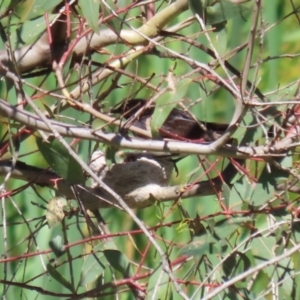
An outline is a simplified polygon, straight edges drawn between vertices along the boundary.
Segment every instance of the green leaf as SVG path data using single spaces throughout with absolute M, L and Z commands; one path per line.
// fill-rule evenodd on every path
M 192 11 L 194 14 L 198 14 L 204 21 L 205 19 L 205 11 L 207 7 L 206 1 L 200 0 L 188 0 L 189 6 Z
M 232 273 L 236 267 L 237 260 L 236 255 L 236 253 L 234 253 L 228 257 L 223 263 L 222 268 L 223 266 L 223 271 L 226 277 L 230 277 L 228 276 L 233 275 Z
M 220 238 L 230 238 L 231 235 L 243 226 L 244 226 L 245 223 L 252 222 L 252 219 L 249 217 L 231 217 L 230 219 L 226 218 L 219 221 L 215 223 L 215 225 L 213 228 L 213 233 L 217 234 Z
M 176 105 L 176 103 L 174 103 L 167 105 L 161 106 L 159 105 L 163 103 L 161 102 L 169 103 L 167 102 L 168 97 L 164 98 L 161 98 L 162 101 L 156 102 L 157 104 L 154 112 L 152 116 L 151 123 L 152 138 L 157 138 L 159 135 L 159 130 L 162 126 L 163 122 L 164 123 L 171 111 Z M 167 100 L 162 100 L 162 99 L 166 99 Z
M 100 243 L 93 247 L 92 252 L 86 255 L 85 258 L 83 266 L 82 266 L 80 282 L 79 284 L 82 286 L 96 281 L 96 279 L 99 285 L 99 279 L 104 276 L 105 278 L 105 270 L 107 270 L 108 261 L 106 257 L 104 255 L 103 251 L 107 251 L 103 249 L 108 249 L 110 250 L 115 248 L 116 247 L 113 241 L 107 241 L 104 243 Z
M 238 271 L 238 274 L 242 273 L 246 271 L 251 267 L 251 263 L 248 257 L 243 253 L 239 252 L 235 252 L 230 255 L 224 262 L 222 266 L 223 268 L 224 273 L 227 277 L 232 276 L 236 274 L 236 271 Z
M 249 8 L 243 5 L 236 3 L 232 3 L 228 1 L 223 0 L 223 1 L 219 0 L 216 4 L 211 6 L 207 7 L 206 14 L 206 24 L 213 25 L 226 21 L 238 15 L 242 15 L 243 17 L 244 13 L 245 13 L 249 12 Z
M 91 253 L 86 256 L 87 257 L 84 261 L 81 272 L 81 276 L 79 285 L 82 286 L 91 283 L 95 281 L 99 278 L 99 276 L 103 275 L 105 268 L 108 262 L 104 259 L 103 252 L 96 252 L 96 248 L 92 250 L 96 253 Z
M 51 12 L 52 12 L 55 7 L 60 3 L 61 3 L 61 0 L 50 0 L 52 1 L 46 0 L 34 0 L 36 1 L 31 1 L 32 2 L 31 4 L 31 8 L 28 12 L 28 19 L 32 19 L 38 16 L 42 15 L 46 12 L 50 13 Z M 31 2 L 29 1 L 27 1 L 27 2 Z
M 276 240 L 273 236 L 268 236 L 263 238 L 259 237 L 252 240 L 251 246 L 252 252 L 257 264 L 264 262 L 275 256 L 274 250 L 276 245 Z
M 85 183 L 85 178 L 81 167 L 79 164 L 57 140 L 53 140 L 49 142 L 45 142 L 42 138 L 36 138 L 37 147 L 47 162 L 54 171 L 60 176 L 72 184 L 76 184 Z
M 108 249 L 103 252 L 106 258 L 109 263 L 114 269 L 118 271 L 125 277 L 132 275 L 132 273 L 130 263 L 125 255 L 121 252 L 117 250 L 112 249 Z
M 46 29 L 46 24 L 44 16 L 43 16 L 24 22 L 22 26 L 17 26 L 11 35 L 11 42 L 14 48 L 20 47 L 21 45 L 25 45 L 30 44 L 36 41 Z M 51 14 L 49 14 L 49 22 L 52 22 L 56 16 L 57 15 Z
M 158 267 L 153 271 L 149 279 L 147 287 L 147 293 L 148 299 L 170 299 L 166 296 L 169 294 L 173 295 L 172 294 L 172 290 L 171 289 L 175 286 L 171 284 L 169 284 L 169 280 L 168 275 L 163 269 L 161 262 Z M 154 292 L 156 292 L 155 294 L 154 296 Z
M 47 264 L 47 270 L 51 277 L 53 278 L 58 282 L 64 286 L 64 287 L 68 289 L 73 293 L 75 293 L 75 289 L 74 288 L 69 281 L 66 280 L 51 264 Z
M 58 235 L 52 239 L 49 243 L 49 246 L 52 250 L 56 256 L 57 257 L 58 257 L 62 256 L 65 252 L 65 248 L 63 243 L 62 238 L 60 235 Z
M 239 274 L 240 273 L 242 273 L 250 269 L 251 267 L 251 261 L 247 254 L 246 254 L 242 252 L 237 252 L 236 254 L 238 255 L 240 260 L 242 261 L 238 263 L 238 270 L 240 270 Z
M 289 174 L 285 171 L 279 170 L 278 168 L 272 167 L 269 169 L 267 165 L 265 165 L 260 175 L 257 176 L 258 181 L 257 183 L 249 182 L 249 179 L 245 176 L 236 182 L 233 187 L 231 193 L 231 201 L 236 202 L 241 201 L 246 202 L 252 205 L 257 206 L 264 204 L 268 201 L 275 196 L 275 188 L 278 183 L 288 179 Z M 290 159 L 288 158 L 282 161 L 283 166 L 290 163 Z
M 124 1 L 116 0 L 107 0 L 105 1 L 107 5 L 107 7 L 101 0 L 100 2 L 101 8 L 101 12 L 104 18 L 113 14 L 113 12 L 111 12 L 120 9 L 120 6 L 124 6 Z M 120 19 L 121 15 L 119 13 L 119 18 L 116 17 L 110 18 L 105 22 L 105 26 L 110 28 L 115 32 L 117 33 L 120 32 L 120 31 L 124 25 L 123 19 Z M 120 4 L 119 2 L 122 2 L 121 5 Z M 109 9 L 110 7 L 112 10 Z
M 156 102 L 155 110 L 152 116 L 151 125 L 152 137 L 155 138 L 159 136 L 158 131 L 161 127 L 172 110 L 177 104 L 180 101 L 184 98 L 192 81 L 191 79 L 187 78 L 180 81 L 176 84 L 175 90 L 168 91 L 161 96 Z
M 291 257 L 293 263 L 294 269 L 294 271 L 298 274 L 299 274 L 300 268 L 300 261 L 299 252 L 295 252 Z M 294 284 L 299 287 L 300 285 L 300 276 L 295 276 L 295 279 Z M 300 299 L 300 288 L 297 288 L 295 292 L 295 299 Z
M 231 208 L 230 207 L 230 189 L 228 185 L 224 182 L 223 183 L 223 189 L 222 187 L 223 191 L 224 203 L 227 209 Z
M 99 15 L 100 1 L 98 0 L 79 0 L 79 4 L 81 8 L 83 15 L 86 20 L 88 24 L 93 30 L 96 33 L 100 32 L 99 31 L 98 20 L 99 22 Z
M 204 238 L 197 238 L 192 242 L 186 246 L 182 248 L 179 252 L 179 255 L 187 255 L 192 257 L 197 256 L 202 256 L 208 254 L 214 254 L 221 253 L 221 243 L 217 241 L 213 238 L 210 236 L 208 236 Z
M 214 31 L 210 36 L 211 41 L 214 47 L 218 53 L 221 57 L 226 54 L 227 46 L 227 30 L 225 26 L 220 26 L 222 27 L 216 26 L 219 29 Z
M 215 25 L 221 23 L 230 19 L 240 14 L 240 15 L 245 16 L 243 15 L 251 10 L 248 7 L 239 3 L 233 3 L 229 1 L 223 0 L 219 0 L 211 2 L 204 0 L 188 0 L 190 8 L 194 14 L 198 14 L 204 21 L 205 25 Z
M 272 279 L 266 274 L 264 270 L 260 270 L 253 279 L 253 283 L 251 287 L 251 291 L 256 294 L 255 295 L 261 294 L 265 294 L 266 288 L 270 283 Z M 268 300 L 268 298 L 267 298 L 263 298 L 261 299 Z M 257 299 L 257 297 L 253 298 L 256 299 Z
M 282 259 L 275 265 L 271 265 L 264 268 L 264 272 L 271 278 L 276 282 L 280 281 L 284 282 L 283 288 L 287 294 L 291 294 L 293 287 L 294 264 L 291 257 L 287 257 Z M 276 256 L 275 250 L 278 246 L 274 237 L 270 236 L 261 238 L 256 238 L 252 241 L 251 246 L 252 251 L 257 265 L 261 263 L 265 262 Z
M 117 153 L 119 149 L 110 145 L 105 145 L 105 160 L 108 167 L 112 167 L 113 165 L 117 163 L 116 160 L 116 153 Z

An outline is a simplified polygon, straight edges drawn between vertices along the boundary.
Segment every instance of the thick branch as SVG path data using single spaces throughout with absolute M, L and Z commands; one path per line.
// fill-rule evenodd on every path
M 118 43 L 125 43 L 133 46 L 148 43 L 148 38 L 152 38 L 158 35 L 161 30 L 172 20 L 184 11 L 188 9 L 188 4 L 187 0 L 177 0 L 157 14 L 138 29 L 124 29 L 117 33 L 110 29 L 101 29 L 100 34 L 92 33 L 80 38 L 78 42 L 75 46 L 73 52 L 77 57 L 87 54 L 87 53 L 96 51 L 106 46 Z M 53 42 L 50 49 L 48 33 L 46 31 L 36 42 L 31 45 L 27 45 L 14 51 L 18 69 L 21 73 L 31 71 L 38 67 L 47 67 L 52 62 L 53 58 L 59 57 L 65 49 L 66 43 L 66 37 L 65 22 L 61 22 L 61 18 L 51 27 L 51 31 Z M 8 65 L 9 59 L 6 50 L 0 50 L 0 60 L 4 65 Z
M 172 20 L 183 12 L 188 9 L 188 2 L 185 0 L 178 0 L 159 12 L 152 18 L 138 29 L 134 30 L 135 29 L 128 30 L 124 29 L 117 33 L 110 29 L 101 29 L 99 33 L 92 33 L 86 36 L 81 38 L 76 45 L 74 49 L 74 53 L 78 56 L 82 56 L 89 50 L 99 50 L 104 47 L 110 45 L 117 43 L 124 43 L 128 44 L 132 46 L 138 45 L 142 45 L 149 42 L 144 36 L 148 38 L 152 38 L 158 35 L 163 28 Z
M 162 202 L 175 200 L 179 198 L 179 197 L 183 199 L 195 196 L 204 196 L 216 194 L 222 190 L 222 182 L 221 177 L 229 184 L 231 179 L 236 173 L 234 166 L 230 164 L 226 168 L 220 177 L 217 177 L 210 180 L 197 183 L 191 186 L 176 186 L 162 187 L 154 189 L 149 193 L 144 193 L 139 189 L 139 195 L 134 196 L 131 192 L 130 199 L 125 195 L 124 199 L 131 208 L 143 208 L 151 205 L 156 201 Z M 45 187 L 45 186 L 56 190 L 62 195 L 69 199 L 75 199 L 70 185 L 66 181 L 60 178 L 53 172 L 28 165 L 22 162 L 18 162 L 13 170 L 11 170 L 12 166 L 11 161 L 0 162 L 0 176 L 4 176 L 9 172 L 11 172 L 11 178 L 23 180 Z M 87 209 L 94 210 L 101 208 L 105 208 L 118 205 L 113 196 L 98 188 L 92 188 L 78 185 L 81 199 Z
M 238 147 L 227 145 L 216 150 L 212 150 L 209 144 L 204 144 L 176 141 L 144 140 L 136 138 L 131 138 L 125 137 L 119 134 L 109 133 L 105 133 L 99 130 L 97 131 L 85 127 L 72 125 L 55 121 L 51 121 L 51 125 L 61 136 L 70 137 L 96 141 L 112 145 L 118 148 L 124 148 L 144 151 L 145 150 L 155 152 L 165 152 L 177 154 L 218 155 L 243 159 L 256 157 L 267 158 L 273 156 L 282 156 L 282 154 L 277 155 L 277 153 L 286 152 L 290 146 L 286 143 L 283 144 L 283 148 L 276 147 L 276 153 L 271 154 L 269 147 L 265 146 L 249 147 Z M 23 124 L 30 128 L 42 130 L 51 133 L 51 131 L 46 124 L 35 115 L 19 108 L 15 107 L 0 99 L 0 114 Z M 297 139 L 297 134 L 288 140 L 290 144 Z

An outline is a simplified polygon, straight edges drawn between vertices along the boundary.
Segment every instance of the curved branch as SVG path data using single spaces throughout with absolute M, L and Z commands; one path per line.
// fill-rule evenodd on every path
M 238 147 L 230 145 L 226 145 L 216 150 L 211 149 L 210 144 L 204 144 L 176 141 L 146 140 L 135 138 L 129 138 L 117 133 L 105 133 L 99 130 L 96 131 L 92 129 L 80 126 L 73 125 L 51 120 L 50 122 L 54 129 L 61 135 L 66 137 L 79 138 L 87 140 L 91 140 L 115 146 L 117 148 L 124 148 L 136 150 L 158 152 L 164 152 L 176 154 L 187 154 L 210 155 L 220 155 L 226 157 L 232 157 L 242 159 L 253 158 L 253 157 L 265 159 L 272 157 L 280 157 L 284 156 L 284 152 L 288 151 L 289 147 L 286 141 L 283 145 L 284 148 L 276 147 L 276 152 L 270 152 L 274 147 L 270 148 L 266 146 L 247 147 L 242 146 Z M 0 115 L 10 118 L 36 130 L 38 129 L 48 132 L 52 132 L 44 122 L 36 115 L 9 104 L 0 98 Z M 296 135 L 287 140 L 290 144 L 297 139 Z
M 124 43 L 128 44 L 132 46 L 138 45 L 142 45 L 149 42 L 144 36 L 151 38 L 157 36 L 164 27 L 172 20 L 183 12 L 188 9 L 188 0 L 178 0 L 173 3 L 158 13 L 152 18 L 138 29 L 135 30 L 131 29 L 130 30 L 122 29 L 119 34 L 110 29 L 106 29 L 102 30 L 98 33 L 92 33 L 88 35 L 81 38 L 76 45 L 74 49 L 74 53 L 79 56 L 81 56 L 85 54 L 87 50 L 98 50 L 106 46 L 111 45 L 117 42 L 120 43 Z
M 139 195 L 134 195 L 131 193 L 130 198 L 123 197 L 130 208 L 142 208 L 150 206 L 156 201 L 160 202 L 171 201 L 180 198 L 184 199 L 196 196 L 203 196 L 212 195 L 222 191 L 223 180 L 229 184 L 231 180 L 236 173 L 235 167 L 231 164 L 229 164 L 222 173 L 221 175 L 210 180 L 196 183 L 191 186 L 176 186 L 158 187 L 152 190 L 151 193 L 145 193 L 139 189 Z M 57 190 L 58 193 L 69 199 L 74 199 L 73 190 L 68 182 L 57 176 L 54 172 L 47 170 L 31 166 L 25 163 L 18 161 L 13 169 L 11 161 L 2 161 L 0 164 L 0 176 L 3 176 L 10 172 L 11 174 L 11 178 L 27 181 L 40 186 L 47 187 Z M 116 200 L 108 193 L 99 188 L 94 188 L 78 185 L 79 196 L 84 204 L 86 209 L 93 210 L 115 206 L 119 206 Z
M 85 36 L 81 37 L 74 47 L 73 52 L 76 56 L 81 56 L 98 50 L 108 45 L 112 45 L 116 43 L 125 43 L 133 46 L 148 43 L 148 39 L 144 37 L 152 38 L 158 35 L 161 30 L 172 20 L 177 16 L 189 8 L 187 0 L 177 0 L 157 14 L 138 29 L 123 29 L 118 33 L 116 33 L 110 29 L 101 30 L 99 34 L 91 33 Z M 59 20 L 51 26 L 51 34 L 54 42 L 50 48 L 48 33 L 46 32 L 34 43 L 15 50 L 14 53 L 18 70 L 22 73 L 30 71 L 38 67 L 44 67 L 49 66 L 53 58 L 52 55 L 57 58 L 62 53 L 66 46 L 65 27 L 65 23 Z M 6 67 L 9 63 L 9 58 L 5 50 L 0 50 L 0 60 Z M 0 63 L 0 72 L 2 68 Z

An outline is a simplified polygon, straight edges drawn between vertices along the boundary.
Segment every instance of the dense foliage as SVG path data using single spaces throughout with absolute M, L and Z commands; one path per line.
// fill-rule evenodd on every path
M 231 0 L 121 1 L 61 0 L 7 0 L 0 3 L 0 33 L 1 37 L 0 64 L 0 157 L 1 207 L 0 286 L 3 299 L 183 299 L 300 299 L 299 254 L 300 247 L 298 149 L 299 137 L 299 46 L 300 6 L 295 1 Z M 193 134 L 186 136 L 182 133 L 188 123 L 193 127 Z M 131 103 L 141 105 L 129 110 Z

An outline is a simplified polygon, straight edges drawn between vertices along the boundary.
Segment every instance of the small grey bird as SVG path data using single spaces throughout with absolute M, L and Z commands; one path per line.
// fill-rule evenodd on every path
M 151 201 L 151 196 L 155 194 L 156 190 L 162 187 L 168 186 L 175 164 L 174 160 L 172 160 L 170 156 L 164 154 L 162 155 L 144 152 L 136 152 L 127 153 L 124 162 L 115 164 L 110 168 L 106 165 L 104 153 L 99 150 L 93 153 L 91 159 L 89 166 L 95 172 L 99 178 L 120 196 L 121 196 L 128 205 L 134 207 L 144 207 L 152 204 Z M 97 188 L 98 186 L 97 182 L 91 180 L 91 188 Z

